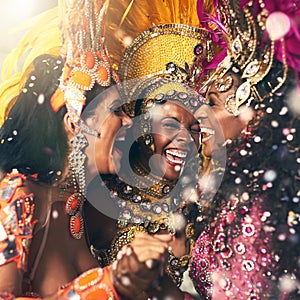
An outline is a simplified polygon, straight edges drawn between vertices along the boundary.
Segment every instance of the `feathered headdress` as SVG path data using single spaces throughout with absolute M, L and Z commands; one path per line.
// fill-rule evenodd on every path
M 58 24 L 58 8 L 54 8 L 47 11 L 34 18 L 23 26 L 30 28 L 18 44 L 6 58 L 3 64 L 2 73 L 2 77 L 3 81 L 0 86 L 0 125 L 2 124 L 15 100 L 20 93 L 27 79 L 28 75 L 32 70 L 32 63 L 35 58 L 40 55 L 45 54 L 59 55 L 61 50 L 61 42 L 60 35 L 61 35 Z M 21 70 L 18 70 L 17 64 L 22 58 L 24 61 L 23 66 Z
M 70 114 L 71 118 L 75 123 L 79 122 L 82 110 L 85 104 L 85 93 L 93 88 L 95 84 L 105 87 L 110 86 L 113 79 L 113 83 L 119 82 L 118 77 L 111 68 L 109 57 L 105 43 L 105 31 L 104 20 L 110 0 L 83 0 L 74 0 L 70 1 L 62 0 L 59 3 L 61 18 L 62 43 L 63 41 L 62 53 L 65 63 L 60 88 L 51 100 L 51 104 L 54 110 L 58 110 L 60 106 L 66 104 L 67 109 Z M 61 90 L 63 93 L 63 99 L 61 96 Z
M 107 30 L 107 44 L 113 65 L 117 67 L 125 50 L 134 39 L 143 32 L 160 25 L 167 24 L 181 24 L 194 27 L 199 29 L 199 22 L 196 7 L 197 0 L 155 0 L 151 1 L 145 0 L 113 0 L 109 6 L 106 20 Z M 211 1 L 204 0 L 203 11 L 212 12 L 213 6 Z
M 3 74 L 5 80 L 0 86 L 0 125 L 3 121 L 7 113 L 22 89 L 27 77 L 31 70 L 31 62 L 38 56 L 46 53 L 57 55 L 62 53 L 70 66 L 66 65 L 62 90 L 67 91 L 66 95 L 67 99 L 76 98 L 76 105 L 71 105 L 70 109 L 79 113 L 84 102 L 84 91 L 92 86 L 92 83 L 98 81 L 102 84 L 107 84 L 108 75 L 107 50 L 98 51 L 104 44 L 104 35 L 106 39 L 106 43 L 113 69 L 117 71 L 122 54 L 133 39 L 143 32 L 148 30 L 154 26 L 160 26 L 164 24 L 183 24 L 182 29 L 187 26 L 200 27 L 196 9 L 196 0 L 157 0 L 153 1 L 141 0 L 113 0 L 108 7 L 108 2 L 86 0 L 71 1 L 61 0 L 58 7 L 44 13 L 37 17 L 29 24 L 31 28 L 4 62 Z M 60 89 L 53 98 L 52 103 L 54 110 L 58 110 L 65 101 L 64 95 Z M 23 70 L 17 72 L 16 63 L 27 54 Z M 203 11 L 211 12 L 213 7 L 211 1 L 204 1 Z M 106 33 L 103 26 L 101 25 L 104 12 L 106 12 Z M 73 88 L 66 88 L 71 85 L 80 90 L 77 95 Z M 77 13 L 82 13 L 84 9 L 85 11 L 79 21 Z M 205 56 L 205 52 L 201 52 L 201 63 Z M 117 80 L 115 73 L 111 70 L 111 75 Z M 202 31 L 197 29 L 200 40 Z M 61 28 L 63 33 L 63 41 L 61 40 Z M 190 58 L 186 58 L 187 61 L 192 59 L 193 54 Z M 61 53 L 62 43 L 64 47 Z
M 122 0 L 112 2 L 108 12 L 107 27 L 107 42 L 114 66 L 118 69 L 118 73 L 123 83 L 123 91 L 131 100 L 135 98 L 133 95 L 139 87 L 133 85 L 135 80 L 139 81 L 138 85 L 143 85 L 139 79 L 154 77 L 167 77 L 173 80 L 186 81 L 191 85 L 200 84 L 200 79 L 212 60 L 216 47 L 217 43 L 212 43 L 210 32 L 205 28 L 201 28 L 197 14 L 196 0 L 169 0 L 165 1 L 161 0 L 150 1 L 142 0 Z M 211 12 L 213 7 L 211 1 L 205 1 L 202 9 Z M 197 66 L 193 64 L 196 59 L 198 62 Z M 131 83 L 127 87 L 127 81 Z

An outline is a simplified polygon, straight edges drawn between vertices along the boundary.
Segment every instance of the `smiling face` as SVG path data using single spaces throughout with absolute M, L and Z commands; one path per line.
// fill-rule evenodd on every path
M 228 139 L 233 140 L 237 138 L 250 120 L 252 119 L 253 114 L 250 108 L 240 107 L 239 110 L 240 114 L 236 117 L 231 111 L 232 100 L 239 85 L 240 84 L 239 79 L 235 74 L 230 73 L 225 74 L 223 83 L 226 88 L 220 88 L 220 84 L 216 79 L 208 89 L 205 96 L 208 106 L 203 106 L 195 112 L 195 117 L 201 121 L 201 128 L 202 126 L 204 131 L 203 146 L 203 152 L 207 157 L 211 156 L 212 152 L 215 151 Z
M 143 164 L 150 167 L 152 172 L 169 180 L 174 180 L 178 179 L 186 161 L 196 154 L 199 147 L 199 141 L 200 127 L 198 122 L 192 114 L 177 101 L 172 100 L 161 104 L 156 104 L 152 107 L 149 110 L 151 121 L 151 129 L 154 146 L 154 151 L 149 153 L 145 146 L 141 149 L 145 149 L 138 154 Z
M 86 135 L 89 144 L 85 150 L 85 154 L 87 155 L 87 162 L 88 166 L 87 171 L 87 176 L 94 177 L 97 173 L 104 174 L 114 174 L 120 169 L 120 162 L 122 155 L 122 151 L 119 149 L 118 144 L 123 142 L 125 139 L 127 129 L 132 126 L 132 121 L 123 111 L 119 93 L 114 86 L 101 95 L 101 99 L 99 103 L 92 114 L 85 119 L 85 124 L 90 128 L 96 130 L 98 137 L 87 134 Z

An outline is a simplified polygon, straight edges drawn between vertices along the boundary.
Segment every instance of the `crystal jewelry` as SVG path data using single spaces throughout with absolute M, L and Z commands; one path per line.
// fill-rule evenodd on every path
M 78 127 L 81 131 L 86 133 L 97 138 L 100 138 L 100 133 L 95 130 L 90 128 L 81 118 L 78 124 Z
M 229 90 L 232 86 L 233 82 L 233 78 L 229 75 L 228 75 L 221 78 L 217 78 L 215 81 L 215 87 L 217 91 L 221 92 L 225 92 Z
M 84 134 L 80 133 L 77 133 L 71 142 L 73 148 L 69 158 L 70 165 L 76 180 L 78 184 L 79 190 L 79 192 L 83 194 L 84 196 L 86 193 L 86 185 L 85 172 L 85 168 L 84 163 L 85 165 L 86 155 L 84 154 L 84 150 L 88 144 L 88 142 Z
M 227 98 L 225 106 L 227 110 L 237 116 L 239 107 L 243 105 L 250 106 L 252 102 L 261 102 L 265 99 L 270 97 L 283 86 L 287 78 L 288 64 L 286 53 L 285 35 L 288 31 L 280 36 L 275 35 L 271 28 L 267 26 L 274 15 L 268 10 L 264 0 L 257 1 L 259 6 L 257 8 L 252 1 L 245 2 L 243 8 L 238 10 L 233 6 L 231 1 L 221 0 L 217 7 L 215 7 L 215 14 L 219 16 L 227 31 L 225 35 L 228 47 L 227 50 L 227 57 L 220 63 L 215 72 L 204 85 L 203 90 L 214 81 L 216 89 L 220 92 L 226 92 L 231 86 L 228 71 L 235 73 L 242 80 L 236 91 L 234 97 Z M 294 10 L 298 9 L 295 6 Z
M 77 239 L 81 238 L 84 232 L 84 227 L 82 215 L 82 211 L 84 200 L 86 193 L 85 165 L 86 156 L 84 152 L 84 149 L 88 144 L 86 137 L 82 133 L 78 133 L 72 140 L 71 142 L 73 149 L 69 157 L 70 169 L 72 170 L 73 184 L 75 191 L 67 200 L 65 205 L 66 207 L 66 212 L 70 217 L 70 232 L 73 238 Z

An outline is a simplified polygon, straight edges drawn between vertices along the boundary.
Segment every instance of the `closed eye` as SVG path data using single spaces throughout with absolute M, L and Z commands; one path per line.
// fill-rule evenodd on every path
M 119 100 L 115 100 L 112 104 L 109 109 L 110 112 L 113 113 L 118 116 L 122 114 L 124 112 L 122 102 L 118 99 Z
M 190 132 L 193 134 L 200 134 L 201 132 L 201 128 L 199 123 L 195 124 L 190 127 Z
M 206 97 L 207 101 L 207 104 L 212 107 L 219 104 L 218 97 L 217 93 L 213 92 L 209 92 Z

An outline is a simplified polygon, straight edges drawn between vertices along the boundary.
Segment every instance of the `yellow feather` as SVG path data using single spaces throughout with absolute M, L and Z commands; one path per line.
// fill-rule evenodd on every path
M 31 64 L 35 58 L 42 54 L 60 55 L 61 44 L 60 31 L 58 25 L 58 9 L 55 8 L 42 13 L 14 30 L 29 29 L 17 45 L 5 59 L 2 68 L 2 79 L 4 80 L 0 85 L 0 125 L 3 123 L 10 108 L 23 87 L 27 78 L 28 74 L 31 70 Z M 22 69 L 18 71 L 18 64 L 22 61 Z
M 122 54 L 130 42 L 142 32 L 149 29 L 154 26 L 171 23 L 184 24 L 196 27 L 199 27 L 199 22 L 196 9 L 197 0 L 115 0 L 111 0 L 106 19 L 107 32 L 106 37 L 106 41 L 111 58 L 115 66 L 118 66 Z M 204 10 L 208 12 L 212 12 L 213 6 L 210 0 L 204 0 Z

